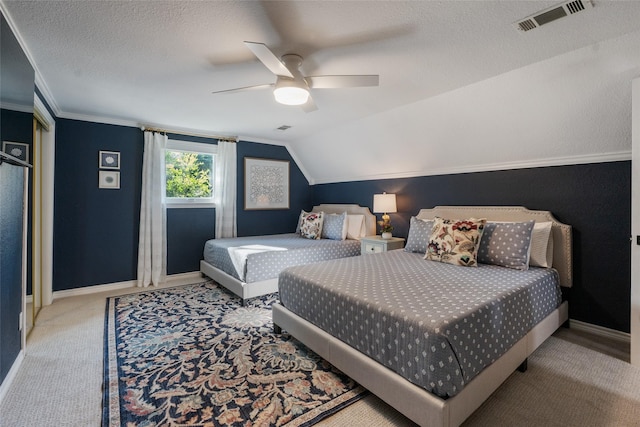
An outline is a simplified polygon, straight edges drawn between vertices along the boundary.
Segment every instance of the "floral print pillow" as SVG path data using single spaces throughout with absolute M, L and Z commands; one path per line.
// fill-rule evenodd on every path
M 304 212 L 301 214 L 300 227 L 300 233 L 302 237 L 309 239 L 320 239 L 323 225 L 323 212 L 316 213 L 314 212 Z
M 463 266 L 477 266 L 477 253 L 479 245 L 484 229 L 486 223 L 486 219 L 476 219 L 474 218 L 461 220 L 455 219 L 445 219 L 436 217 L 424 259 L 448 263 Z

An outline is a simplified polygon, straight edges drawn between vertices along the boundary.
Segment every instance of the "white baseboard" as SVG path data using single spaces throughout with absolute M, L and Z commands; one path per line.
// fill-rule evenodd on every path
M 587 332 L 594 335 L 619 341 L 624 343 L 629 344 L 631 340 L 630 334 L 596 325 L 577 320 L 570 319 L 570 328 L 576 330 Z
M 74 296 L 86 295 L 96 293 L 133 287 L 135 287 L 138 281 L 132 280 L 133 281 L 128 281 L 105 284 L 89 286 L 72 289 L 57 291 L 53 291 L 53 300 L 63 298 Z
M 122 289 L 136 287 L 138 281 L 133 280 L 90 286 L 53 292 L 53 299 L 84 295 Z M 203 280 L 199 271 L 191 272 L 168 275 L 164 286 L 178 283 L 187 283 L 192 281 Z
M 21 350 L 13 363 L 11 368 L 8 372 L 6 376 L 0 385 L 0 402 L 1 404 L 18 372 L 19 369 L 24 359 L 24 350 Z

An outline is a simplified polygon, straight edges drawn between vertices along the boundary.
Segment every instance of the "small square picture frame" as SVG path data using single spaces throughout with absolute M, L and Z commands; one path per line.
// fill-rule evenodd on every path
M 99 171 L 99 189 L 120 189 L 120 172 L 114 171 Z
M 99 169 L 110 169 L 115 170 L 120 169 L 120 152 L 110 151 L 104 151 L 100 150 L 99 153 Z
M 21 160 L 27 163 L 29 162 L 29 144 L 25 143 L 7 141 L 3 141 L 2 148 L 3 152 Z

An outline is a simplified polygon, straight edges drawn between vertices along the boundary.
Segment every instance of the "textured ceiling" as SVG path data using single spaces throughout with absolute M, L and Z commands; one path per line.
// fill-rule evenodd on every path
M 521 68 L 640 30 L 640 2 L 594 2 L 594 8 L 522 34 L 511 24 L 559 2 L 537 1 L 261 1 L 3 1 L 3 6 L 25 44 L 46 93 L 51 97 L 58 116 L 128 124 L 145 124 L 204 133 L 236 135 L 248 140 L 286 143 L 300 158 L 312 159 L 312 147 L 304 145 L 319 133 L 327 135 L 358 123 Z M 277 54 L 295 53 L 304 57 L 303 72 L 307 75 L 332 74 L 380 74 L 380 87 L 313 91 L 318 110 L 312 113 L 277 104 L 269 90 L 212 95 L 211 91 L 274 82 L 275 78 L 243 44 L 244 40 L 263 42 Z M 312 180 L 331 180 L 313 172 L 313 167 L 307 166 Z M 292 126 L 285 132 L 275 130 L 282 125 Z

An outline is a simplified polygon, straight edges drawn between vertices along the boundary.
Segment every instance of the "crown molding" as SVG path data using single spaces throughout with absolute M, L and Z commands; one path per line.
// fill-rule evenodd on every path
M 33 111 L 33 106 L 28 105 L 18 104 L 6 102 L 2 102 L 1 104 L 0 102 L 0 108 L 8 110 L 16 111 L 26 113 L 32 113 Z

